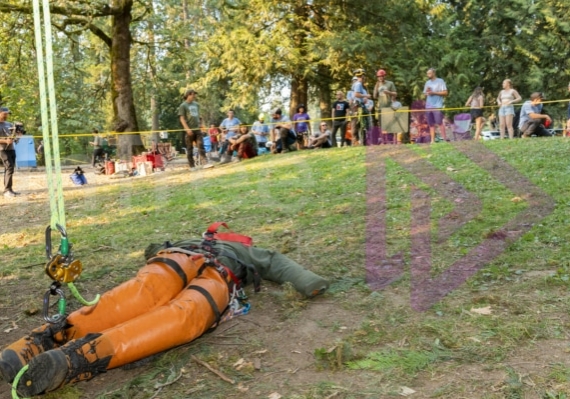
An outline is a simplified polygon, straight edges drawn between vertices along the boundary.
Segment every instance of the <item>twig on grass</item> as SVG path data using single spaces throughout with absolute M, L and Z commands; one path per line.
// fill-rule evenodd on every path
M 155 389 L 161 389 L 166 386 L 173 384 L 181 378 L 183 373 L 182 374 L 182 370 L 177 377 L 171 381 L 161 384 L 157 384 L 155 385 Z
M 235 381 L 229 378 L 219 371 L 215 369 L 207 363 L 197 358 L 197 357 L 193 355 L 192 354 L 191 359 L 197 363 L 205 367 L 220 378 L 225 381 L 231 384 L 235 384 Z
M 153 399 L 157 397 L 158 395 L 162 390 L 162 388 L 159 388 L 153 395 L 153 396 L 148 399 Z
M 237 321 L 236 323 L 221 331 L 219 331 L 219 333 L 214 336 L 217 336 L 224 333 L 229 330 L 235 327 L 239 324 Z
M 245 318 L 241 318 L 241 320 L 249 322 L 259 327 L 261 327 L 261 325 L 255 322 L 244 317 Z

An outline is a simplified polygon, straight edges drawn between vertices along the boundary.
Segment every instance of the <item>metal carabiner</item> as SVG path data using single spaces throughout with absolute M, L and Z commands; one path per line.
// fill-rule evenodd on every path
M 59 251 L 59 253 L 65 257 L 68 256 L 70 247 L 68 238 L 67 233 L 64 227 L 56 223 L 56 227 L 61 235 L 61 241 Z M 48 260 L 52 259 L 52 246 L 51 233 L 52 229 L 51 226 L 47 226 L 45 233 L 46 249 L 46 255 Z
M 54 324 L 60 321 L 62 317 L 65 317 L 66 307 L 66 300 L 63 291 L 59 288 L 59 284 L 52 284 L 52 286 L 48 289 L 44 295 L 43 302 L 43 317 L 45 321 L 49 323 Z M 58 304 L 58 309 L 59 313 L 53 317 L 49 317 L 50 297 L 53 295 L 59 295 Z

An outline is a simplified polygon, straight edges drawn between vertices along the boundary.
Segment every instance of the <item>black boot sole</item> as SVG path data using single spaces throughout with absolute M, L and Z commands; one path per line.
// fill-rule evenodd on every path
M 65 379 L 68 372 L 68 364 L 66 355 L 60 349 L 55 349 L 43 353 L 37 356 L 30 361 L 28 370 L 22 376 L 17 386 L 17 390 L 20 395 L 25 397 L 29 397 L 54 390 L 61 386 Z
M 18 356 L 14 351 L 10 349 L 5 349 L 0 355 L 0 374 L 5 381 L 11 384 L 19 371 L 23 366 L 22 362 Z

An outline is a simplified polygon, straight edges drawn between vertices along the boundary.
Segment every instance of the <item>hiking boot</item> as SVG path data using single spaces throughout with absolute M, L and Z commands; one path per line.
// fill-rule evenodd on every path
M 88 335 L 84 337 L 70 342 L 60 348 L 51 350 L 38 355 L 30 361 L 28 370 L 21 377 L 16 389 L 21 396 L 28 397 L 55 390 L 64 385 L 93 378 L 97 375 L 106 372 L 107 368 L 112 357 L 112 345 L 101 333 Z
M 66 342 L 65 330 L 68 326 L 66 320 L 62 317 L 61 321 L 55 324 L 47 324 L 39 328 L 34 330 L 28 335 L 15 342 L 9 346 L 0 353 L 0 374 L 5 381 L 11 383 L 19 371 L 36 356 L 44 352 L 55 348 Z

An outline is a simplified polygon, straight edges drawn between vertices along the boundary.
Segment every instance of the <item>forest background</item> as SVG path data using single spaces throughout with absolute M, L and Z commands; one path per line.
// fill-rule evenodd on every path
M 406 105 L 420 98 L 428 67 L 435 67 L 448 86 L 447 108 L 462 107 L 476 85 L 484 88 L 487 105 L 494 105 L 503 79 L 510 78 L 524 100 L 534 91 L 543 91 L 549 101 L 567 98 L 567 85 L 570 73 L 570 3 L 558 0 L 482 0 L 460 1 L 421 0 L 387 1 L 349 0 L 165 0 L 160 1 L 112 0 L 108 1 L 58 0 L 50 2 L 54 29 L 54 62 L 60 134 L 71 136 L 62 138 L 64 151 L 87 150 L 91 129 L 124 133 L 119 136 L 119 155 L 123 158 L 143 149 L 139 133 L 180 129 L 177 112 L 183 90 L 191 87 L 197 89 L 205 123 L 219 123 L 228 109 L 233 107 L 241 121 L 252 123 L 264 104 L 288 106 L 291 112 L 299 103 L 308 104 L 314 118 L 329 118 L 335 90 L 349 91 L 351 70 L 365 67 L 371 91 L 377 68 L 385 69 L 397 88 L 399 101 Z M 29 133 L 39 135 L 41 122 L 31 2 L 23 0 L 0 0 L 0 102 L 12 109 L 12 119 L 24 122 Z M 546 105 L 560 127 L 565 119 L 567 103 L 556 102 Z M 279 93 L 282 87 L 290 87 L 290 98 L 281 98 Z

